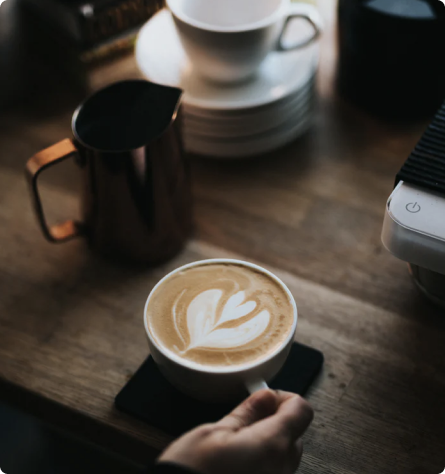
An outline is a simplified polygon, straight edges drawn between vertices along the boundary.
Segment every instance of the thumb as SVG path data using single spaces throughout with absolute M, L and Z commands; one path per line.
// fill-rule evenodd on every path
M 218 422 L 217 421 L 216 426 L 227 428 L 233 431 L 237 431 L 243 428 L 251 425 L 258 421 L 270 416 L 276 412 L 278 405 L 277 395 L 271 390 L 266 389 L 257 392 L 252 395 L 243 402 L 229 414 Z

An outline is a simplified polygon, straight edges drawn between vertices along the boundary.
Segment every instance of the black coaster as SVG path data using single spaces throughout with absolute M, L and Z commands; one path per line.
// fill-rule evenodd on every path
M 234 408 L 235 404 L 210 404 L 195 400 L 181 393 L 168 382 L 160 372 L 152 358 L 148 358 L 115 398 L 116 407 L 120 410 L 136 417 L 172 435 L 178 436 L 203 423 L 215 422 L 228 413 Z M 322 353 L 316 350 L 298 343 L 294 343 L 289 356 L 284 367 L 270 384 L 271 388 L 284 390 L 304 395 L 322 368 L 324 358 Z

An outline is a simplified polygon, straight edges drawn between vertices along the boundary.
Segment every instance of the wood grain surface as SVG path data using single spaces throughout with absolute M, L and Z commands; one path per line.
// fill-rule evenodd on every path
M 298 340 L 325 352 L 325 369 L 308 396 L 317 416 L 306 436 L 302 473 L 436 474 L 445 469 L 445 315 L 426 302 L 413 287 L 405 265 L 383 250 L 380 239 L 385 202 L 392 188 L 394 176 L 421 135 L 426 123 L 397 125 L 377 121 L 335 95 L 335 48 L 334 1 L 320 2 L 327 24 L 318 84 L 319 97 L 315 125 L 303 139 L 281 150 L 255 160 L 225 163 L 191 157 L 195 203 L 195 237 L 177 258 L 155 269 L 135 269 L 105 261 L 91 254 L 82 240 L 55 246 L 44 241 L 33 215 L 23 174 L 24 163 L 34 152 L 70 135 L 71 97 L 48 90 L 30 106 L 2 111 L 0 118 L 0 397 L 58 426 L 140 462 L 148 461 L 171 440 L 162 432 L 114 410 L 113 398 L 146 357 L 147 351 L 141 312 L 148 292 L 163 275 L 181 264 L 204 258 L 232 256 L 263 264 L 284 280 L 294 295 L 299 309 Z M 44 204 L 52 222 L 76 216 L 77 208 L 77 179 L 74 165 L 67 163 L 42 178 Z M 126 60 L 121 77 L 139 76 L 133 61 Z

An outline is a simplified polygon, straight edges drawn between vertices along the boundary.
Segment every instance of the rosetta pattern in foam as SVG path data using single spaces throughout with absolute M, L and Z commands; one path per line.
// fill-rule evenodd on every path
M 262 311 L 236 326 L 226 327 L 226 323 L 243 318 L 254 312 L 257 304 L 254 300 L 245 302 L 246 296 L 244 291 L 240 291 L 230 297 L 220 312 L 218 309 L 219 303 L 223 295 L 223 291 L 219 289 L 210 289 L 201 293 L 192 300 L 187 310 L 187 326 L 189 334 L 189 343 L 183 353 L 196 348 L 206 348 L 225 349 L 236 348 L 247 344 L 264 333 L 269 324 L 270 314 L 268 310 Z M 176 319 L 176 303 L 172 311 L 176 330 L 181 339 L 185 344 L 186 338 L 182 333 Z

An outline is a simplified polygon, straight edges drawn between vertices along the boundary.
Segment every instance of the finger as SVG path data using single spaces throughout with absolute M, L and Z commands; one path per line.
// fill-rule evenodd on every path
M 291 472 L 293 473 L 297 471 L 299 467 L 303 453 L 303 442 L 301 438 L 296 441 L 291 448 L 290 457 Z
M 252 395 L 236 408 L 228 415 L 215 424 L 218 426 L 227 428 L 236 431 L 253 424 L 271 415 L 276 412 L 278 404 L 277 396 L 276 393 L 270 390 L 261 390 Z
M 262 433 L 268 433 L 269 437 L 278 436 L 286 437 L 290 445 L 298 440 L 304 433 L 312 421 L 313 417 L 313 411 L 309 404 L 304 399 L 297 395 L 291 395 L 287 394 L 280 397 L 285 400 L 279 406 L 277 411 L 274 415 L 262 420 L 250 427 L 256 436 L 262 436 Z

